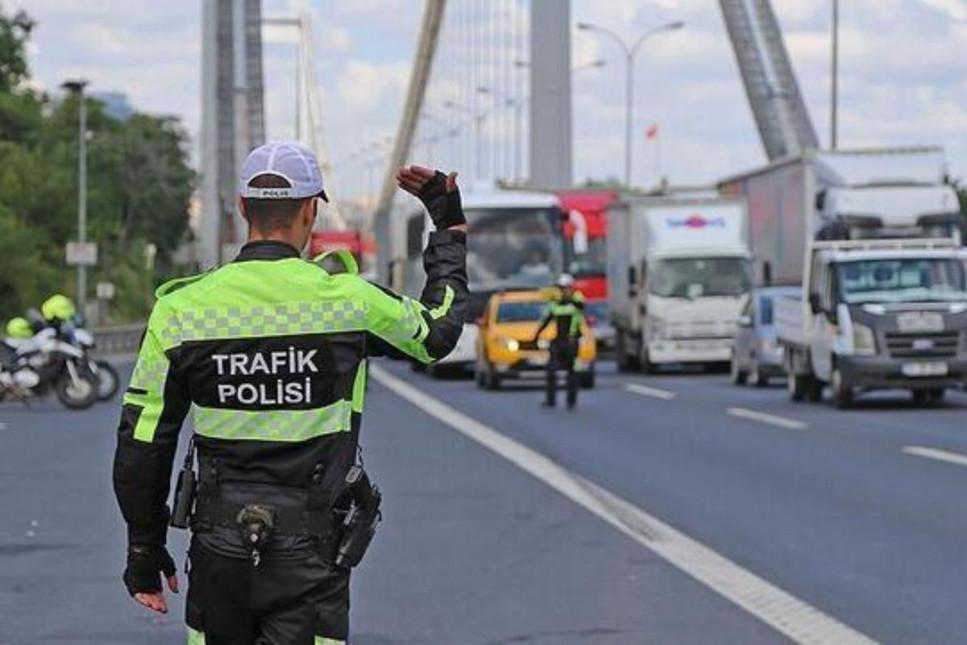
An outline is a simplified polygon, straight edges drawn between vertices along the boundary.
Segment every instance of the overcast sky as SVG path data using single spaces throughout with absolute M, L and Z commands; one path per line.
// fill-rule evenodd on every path
M 573 0 L 572 20 L 593 22 L 631 38 L 649 28 L 673 20 L 685 20 L 686 29 L 657 37 L 647 43 L 637 63 L 635 181 L 650 184 L 657 174 L 657 143 L 645 141 L 644 130 L 653 122 L 660 123 L 663 172 L 675 183 L 703 183 L 760 164 L 764 157 L 738 75 L 716 0 Z M 841 146 L 935 144 L 946 146 L 953 175 L 967 178 L 967 2 L 963 0 L 842 0 Z M 93 89 L 125 92 L 139 110 L 181 116 L 193 137 L 197 135 L 200 110 L 200 0 L 6 0 L 5 8 L 24 8 L 39 21 L 29 56 L 37 84 L 54 88 L 66 77 L 81 76 L 91 80 Z M 396 132 L 423 7 L 419 0 L 313 0 L 319 77 L 324 97 L 327 138 L 334 162 L 344 176 L 364 173 L 359 148 Z M 624 67 L 616 46 L 587 32 L 574 32 L 572 58 L 576 64 L 603 58 L 608 66 L 574 76 L 575 178 L 620 176 L 622 169 Z M 828 143 L 830 0 L 773 0 L 813 119 L 823 144 Z M 293 57 L 290 45 L 266 44 L 269 132 L 272 139 L 292 136 Z M 265 0 L 266 15 L 283 15 L 289 10 L 289 0 Z M 451 0 L 450 30 L 460 15 L 458 7 L 472 0 Z M 431 100 L 440 102 L 448 90 L 439 79 Z M 489 0 L 511 6 L 518 0 Z

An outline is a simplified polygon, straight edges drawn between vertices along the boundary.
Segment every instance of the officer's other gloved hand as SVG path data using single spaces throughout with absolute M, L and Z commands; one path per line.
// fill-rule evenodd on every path
M 399 169 L 397 173 L 398 186 L 417 197 L 424 205 L 437 229 L 441 230 L 466 223 L 459 190 L 456 183 L 457 173 L 446 175 L 440 171 L 413 165 Z
M 127 565 L 123 575 L 123 581 L 130 595 L 141 604 L 153 610 L 163 613 L 167 613 L 167 606 L 162 591 L 161 574 L 166 578 L 168 588 L 174 593 L 178 593 L 178 583 L 174 561 L 164 546 L 143 546 L 133 545 L 128 548 Z

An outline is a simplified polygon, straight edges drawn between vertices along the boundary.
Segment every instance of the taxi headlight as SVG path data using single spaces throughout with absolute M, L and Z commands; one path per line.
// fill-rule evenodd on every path
M 854 353 L 858 355 L 871 355 L 876 353 L 876 345 L 875 336 L 872 329 L 865 325 L 853 323 L 853 345 Z
M 512 338 L 502 337 L 498 337 L 497 342 L 501 347 L 508 351 L 515 352 L 520 349 L 520 344 L 518 340 Z

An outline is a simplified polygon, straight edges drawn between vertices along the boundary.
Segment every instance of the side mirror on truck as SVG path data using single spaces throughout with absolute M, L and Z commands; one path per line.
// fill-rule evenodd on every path
M 817 314 L 821 312 L 822 308 L 821 307 L 820 298 L 819 294 L 815 293 L 809 293 L 808 298 L 810 309 L 813 314 Z

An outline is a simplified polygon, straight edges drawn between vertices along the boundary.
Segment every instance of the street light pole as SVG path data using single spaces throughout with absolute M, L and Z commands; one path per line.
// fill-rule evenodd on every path
M 87 237 L 87 110 L 85 94 L 85 89 L 88 83 L 85 79 L 65 82 L 62 86 L 76 96 L 79 102 L 79 117 L 78 148 L 79 152 L 78 171 L 78 241 L 85 244 Z M 77 287 L 77 298 L 80 312 L 83 316 L 86 312 L 87 290 L 87 266 L 81 262 L 78 266 Z
M 830 126 L 831 130 L 830 137 L 832 150 L 836 150 L 838 145 L 838 85 L 839 51 L 839 0 L 832 0 L 832 32 L 831 83 L 831 115 Z
M 652 36 L 662 32 L 682 29 L 685 22 L 677 21 L 657 27 L 642 34 L 633 45 L 629 45 L 625 40 L 610 30 L 588 23 L 578 23 L 578 29 L 602 34 L 617 43 L 626 57 L 626 108 L 625 131 L 625 164 L 624 171 L 626 187 L 631 187 L 633 134 L 634 80 L 634 63 L 636 56 L 645 40 Z

